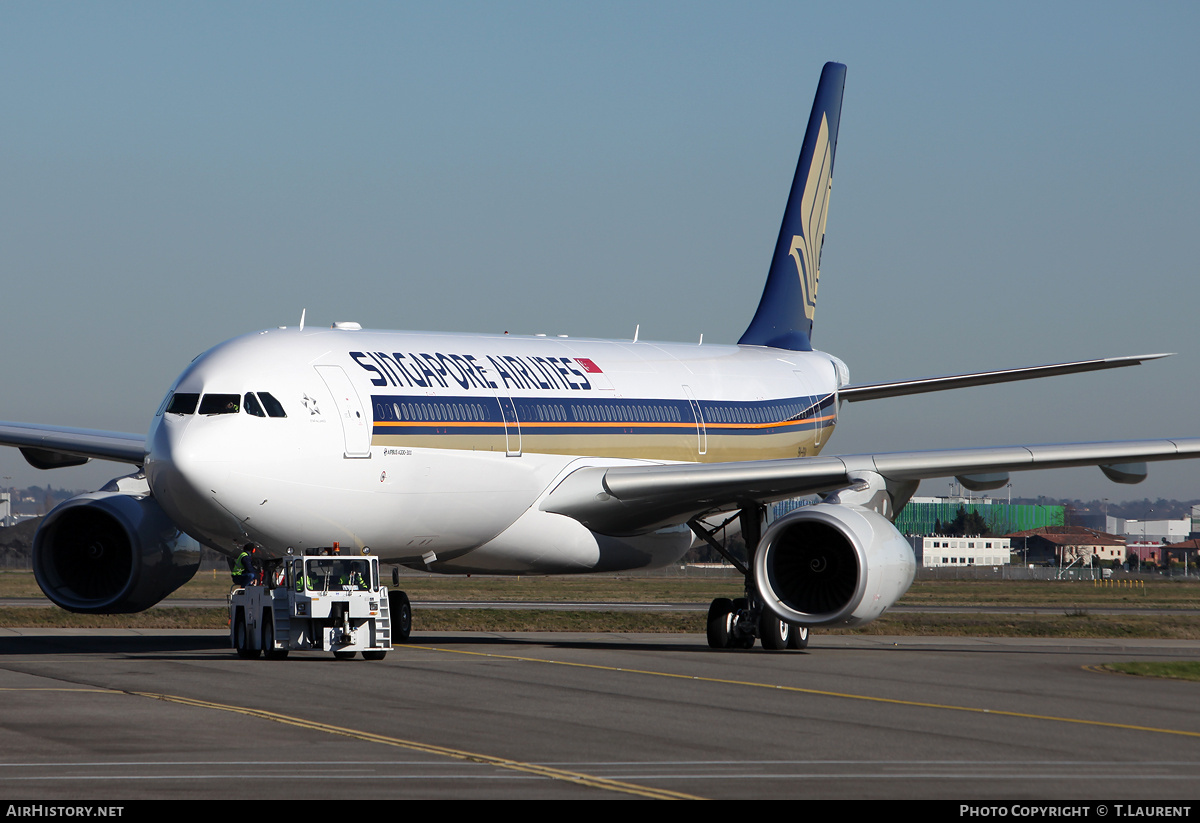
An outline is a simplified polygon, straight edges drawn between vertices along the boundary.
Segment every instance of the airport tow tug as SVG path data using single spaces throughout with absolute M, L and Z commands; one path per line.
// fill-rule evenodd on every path
M 381 660 L 392 647 L 392 605 L 401 609 L 399 630 L 406 637 L 411 620 L 407 597 L 396 591 L 390 604 L 388 590 L 380 583 L 378 557 L 372 556 L 339 556 L 334 549 L 318 549 L 267 561 L 258 580 L 232 590 L 229 599 L 231 643 L 240 658 L 255 658 L 262 654 L 269 659 L 284 659 L 292 649 L 331 651 L 338 659 L 350 659 L 360 652 L 365 660 Z

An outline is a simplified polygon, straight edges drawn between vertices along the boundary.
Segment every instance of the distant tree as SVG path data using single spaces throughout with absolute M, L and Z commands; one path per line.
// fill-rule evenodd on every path
M 980 535 L 982 536 L 991 534 L 989 526 L 985 518 L 976 510 L 966 511 L 964 506 L 960 505 L 957 511 L 956 516 L 951 522 L 945 525 L 945 532 L 940 532 L 952 536 Z

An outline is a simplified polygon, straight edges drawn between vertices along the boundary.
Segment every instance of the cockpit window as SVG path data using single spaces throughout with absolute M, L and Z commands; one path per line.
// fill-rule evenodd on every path
M 259 391 L 258 396 L 266 410 L 268 416 L 274 418 L 284 418 L 287 416 L 281 404 L 270 393 Z
M 200 402 L 199 415 L 237 414 L 240 410 L 240 397 L 235 394 L 205 394 Z
M 262 417 L 266 416 L 258 400 L 253 393 L 247 392 L 244 397 L 244 403 L 246 412 L 253 416 Z
M 169 403 L 166 409 L 166 413 L 185 415 L 189 415 L 194 413 L 200 397 L 199 393 L 175 393 L 171 398 Z

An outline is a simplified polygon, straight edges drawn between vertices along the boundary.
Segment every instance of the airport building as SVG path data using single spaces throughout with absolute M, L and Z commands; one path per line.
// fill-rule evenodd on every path
M 1007 565 L 1010 561 L 1010 539 L 1001 537 L 952 537 L 935 535 L 910 537 L 919 567 L 927 568 L 975 566 L 994 566 Z
M 950 496 L 946 497 L 928 497 L 914 496 L 901 511 L 895 522 L 896 528 L 906 535 L 935 535 L 956 518 L 961 507 L 967 513 L 975 512 L 987 523 L 989 532 L 1000 535 L 1047 526 L 1062 526 L 1064 522 L 1064 507 L 1060 505 L 1022 505 L 985 497 Z
M 1078 562 L 1082 565 L 1092 565 L 1094 561 L 1108 565 L 1113 562 L 1124 563 L 1126 554 L 1126 542 L 1123 537 L 1080 526 L 1053 526 L 1017 532 L 1007 536 L 1011 541 L 1012 549 L 1022 563 L 1052 563 L 1056 565 L 1067 565 Z
M 1139 520 L 1110 517 L 1106 518 L 1106 532 L 1123 536 L 1130 542 L 1136 541 L 1142 543 L 1177 543 L 1187 539 L 1193 530 L 1192 517 L 1175 519 Z
M 1139 558 L 1140 564 L 1167 567 L 1172 561 L 1182 563 L 1190 575 L 1200 568 L 1200 540 L 1191 539 L 1184 541 L 1168 544 L 1160 542 L 1130 542 L 1127 547 L 1127 555 L 1133 555 Z

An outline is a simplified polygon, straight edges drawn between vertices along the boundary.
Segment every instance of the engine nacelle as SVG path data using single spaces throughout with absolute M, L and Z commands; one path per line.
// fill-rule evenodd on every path
M 48 514 L 34 537 L 33 562 L 36 580 L 47 597 L 59 606 L 72 612 L 103 614 L 131 613 L 150 608 L 191 579 L 199 567 L 200 547 L 195 540 L 179 531 L 151 496 L 112 491 L 103 491 L 80 495 L 62 503 Z
M 911 547 L 889 520 L 872 510 L 854 506 L 822 503 L 796 511 L 774 522 L 764 534 L 755 555 L 753 573 L 758 590 L 768 608 L 785 621 L 805 626 L 837 625 L 850 627 L 871 621 L 896 602 L 908 589 L 915 575 L 915 556 Z

